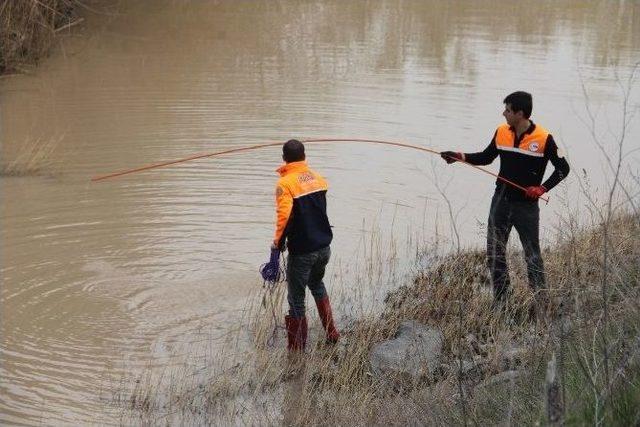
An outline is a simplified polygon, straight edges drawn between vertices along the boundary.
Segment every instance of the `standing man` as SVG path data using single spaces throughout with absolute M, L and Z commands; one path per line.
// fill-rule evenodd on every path
M 305 314 L 305 289 L 309 288 L 315 300 L 321 321 L 326 333 L 327 341 L 333 343 L 337 342 L 340 336 L 334 324 L 330 302 L 323 281 L 326 266 L 330 257 L 330 245 L 333 236 L 326 211 L 326 193 L 329 187 L 323 177 L 309 168 L 305 160 L 304 144 L 292 138 L 283 145 L 283 159 L 285 164 L 277 170 L 280 175 L 276 189 L 277 218 L 275 236 L 272 248 L 284 249 L 285 243 L 289 251 L 287 263 L 287 273 L 289 313 L 285 318 L 288 338 L 288 350 L 293 351 L 301 351 L 305 348 L 307 336 L 307 322 Z
M 489 145 L 480 153 L 465 153 L 446 151 L 441 153 L 441 157 L 449 164 L 461 160 L 474 165 L 487 165 L 500 155 L 500 167 L 499 176 L 526 188 L 526 191 L 513 187 L 498 179 L 496 183 L 496 189 L 492 199 L 488 221 L 487 248 L 488 265 L 491 272 L 494 294 L 494 306 L 503 308 L 508 296 L 510 284 L 506 255 L 506 246 L 512 226 L 517 230 L 523 247 L 527 268 L 529 283 L 536 296 L 536 310 L 540 315 L 546 303 L 544 266 L 540 251 L 539 238 L 539 213 L 538 198 L 550 190 L 566 177 L 570 169 L 569 164 L 559 152 L 553 137 L 547 130 L 533 122 L 530 118 L 532 110 L 532 97 L 528 92 L 517 91 L 504 98 L 505 109 L 503 113 L 507 123 L 498 127 Z M 549 160 L 555 169 L 549 178 L 542 184 L 544 173 Z

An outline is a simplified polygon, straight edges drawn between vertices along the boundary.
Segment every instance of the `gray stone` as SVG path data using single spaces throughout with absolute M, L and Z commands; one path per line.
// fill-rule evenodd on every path
M 426 377 L 431 377 L 440 365 L 439 360 L 441 353 L 443 341 L 443 336 L 441 331 L 413 321 L 405 321 L 400 326 L 395 338 L 375 344 L 370 353 L 370 362 L 373 374 L 379 377 L 392 377 L 415 380 Z

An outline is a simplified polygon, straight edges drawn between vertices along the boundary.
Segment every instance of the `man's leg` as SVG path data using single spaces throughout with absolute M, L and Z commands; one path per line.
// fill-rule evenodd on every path
M 546 311 L 547 299 L 544 267 L 539 242 L 539 207 L 537 202 L 520 202 L 514 206 L 514 225 L 519 235 L 523 248 L 527 269 L 530 288 L 534 291 L 534 296 L 536 301 L 537 311 L 541 315 Z
M 326 295 L 326 289 L 323 280 L 326 268 L 329 261 L 331 252 L 329 247 L 327 247 L 314 252 L 316 258 L 314 263 L 311 268 L 308 282 L 308 286 L 315 300 L 324 298 Z
M 327 335 L 327 340 L 334 343 L 338 341 L 340 335 L 335 326 L 334 322 L 329 298 L 327 294 L 323 279 L 326 267 L 330 258 L 330 248 L 326 247 L 316 252 L 318 257 L 311 270 L 308 285 L 316 303 L 321 321 Z
M 506 248 L 510 231 L 512 226 L 511 220 L 510 203 L 497 192 L 493 195 L 488 222 L 487 239 L 487 260 L 492 279 L 495 303 L 503 303 L 507 298 L 507 293 L 510 286 L 510 282 L 506 257 Z
M 520 202 L 514 208 L 514 225 L 519 235 L 523 247 L 530 287 L 535 291 L 545 288 L 545 278 L 543 261 L 541 255 L 539 240 L 539 207 L 537 203 Z
M 294 255 L 290 253 L 288 257 L 287 266 L 287 281 L 288 291 L 287 298 L 289 305 L 289 313 L 285 318 L 288 336 L 288 350 L 303 350 L 306 344 L 307 332 L 307 325 L 305 313 L 305 291 L 313 263 L 314 257 L 308 254 L 298 255 Z

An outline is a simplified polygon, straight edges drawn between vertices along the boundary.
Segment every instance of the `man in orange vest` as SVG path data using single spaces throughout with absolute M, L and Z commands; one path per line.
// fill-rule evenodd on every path
M 510 287 L 508 268 L 506 261 L 506 246 L 512 226 L 518 233 L 523 247 L 530 286 L 535 293 L 539 314 L 546 302 L 544 266 L 540 251 L 539 238 L 539 213 L 538 198 L 550 190 L 566 177 L 570 169 L 569 165 L 561 154 L 551 134 L 546 129 L 530 120 L 532 108 L 532 97 L 528 92 L 517 91 L 504 98 L 505 109 L 503 113 L 507 123 L 498 127 L 489 145 L 482 152 L 472 153 L 465 153 L 446 151 L 441 153 L 442 158 L 450 164 L 460 160 L 476 165 L 488 165 L 497 157 L 501 157 L 499 175 L 525 188 L 526 192 L 500 180 L 496 180 L 496 188 L 491 204 L 488 222 L 487 243 L 488 264 L 491 274 L 494 292 L 494 306 L 504 307 Z M 555 169 L 549 178 L 542 184 L 544 173 L 549 160 Z
M 328 189 L 327 183 L 321 175 L 309 168 L 305 160 L 304 144 L 292 138 L 283 145 L 283 159 L 286 163 L 277 170 L 280 175 L 276 188 L 276 230 L 272 248 L 283 249 L 286 243 L 289 253 L 287 261 L 287 271 L 289 314 L 285 318 L 288 340 L 288 350 L 293 351 L 301 351 L 305 348 L 307 336 L 307 320 L 305 314 L 305 292 L 307 286 L 313 295 L 328 342 L 334 343 L 338 341 L 340 335 L 335 326 L 330 303 L 323 281 L 326 266 L 330 257 L 330 245 L 333 236 L 326 211 L 326 193 Z

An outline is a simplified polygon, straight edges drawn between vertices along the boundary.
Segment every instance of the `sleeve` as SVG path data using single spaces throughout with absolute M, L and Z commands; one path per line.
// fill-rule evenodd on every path
M 276 226 L 274 239 L 273 243 L 280 248 L 284 245 L 285 231 L 293 206 L 293 197 L 290 191 L 285 186 L 280 183 L 278 183 L 275 194 L 276 202 Z
M 569 173 L 570 167 L 564 156 L 560 152 L 551 134 L 549 135 L 545 147 L 545 158 L 551 161 L 555 169 L 552 174 L 543 184 L 547 191 L 549 191 L 565 178 Z
M 475 165 L 487 165 L 493 162 L 498 155 L 498 152 L 495 141 L 497 130 L 491 141 L 487 147 L 481 152 L 471 153 L 464 153 L 464 160 L 469 163 Z

